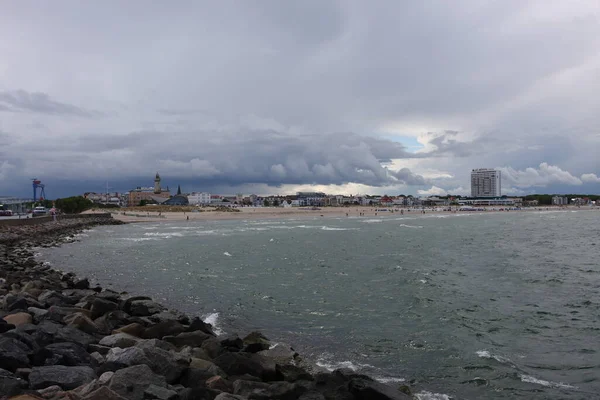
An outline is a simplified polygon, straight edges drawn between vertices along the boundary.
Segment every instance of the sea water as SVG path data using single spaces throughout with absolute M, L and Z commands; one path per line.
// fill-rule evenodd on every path
M 412 386 L 420 399 L 584 399 L 600 398 L 600 262 L 600 211 L 559 212 L 530 212 L 401 216 L 382 212 L 377 218 L 322 218 L 318 216 L 297 219 L 146 223 L 94 228 L 79 236 L 80 242 L 42 251 L 42 256 L 56 267 L 90 277 L 104 287 L 140 294 L 147 294 L 166 305 L 207 319 L 222 334 L 243 334 L 259 329 L 273 341 L 291 343 L 304 357 L 325 368 L 349 368 L 392 384 L 403 382 Z

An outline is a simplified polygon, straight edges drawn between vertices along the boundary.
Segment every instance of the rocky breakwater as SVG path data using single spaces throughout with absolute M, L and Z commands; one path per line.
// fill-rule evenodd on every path
M 168 400 L 301 399 L 306 400 L 345 399 L 411 399 L 408 387 L 390 387 L 348 370 L 330 372 L 313 370 L 290 346 L 272 343 L 259 332 L 253 332 L 244 337 L 217 337 L 209 324 L 178 312 L 168 310 L 148 297 L 132 297 L 99 287 L 91 287 L 87 279 L 78 279 L 72 274 L 54 270 L 34 258 L 31 247 L 58 244 L 61 239 L 93 224 L 114 223 L 110 220 L 94 221 L 90 219 L 85 221 L 72 220 L 61 225 L 28 227 L 18 232 L 13 231 L 0 237 L 0 399 L 110 400 L 125 399 L 133 400 L 156 399 Z

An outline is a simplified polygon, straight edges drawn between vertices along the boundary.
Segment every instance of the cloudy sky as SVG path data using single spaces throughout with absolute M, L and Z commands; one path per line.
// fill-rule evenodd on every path
M 44 2 L 23 0 L 4 3 L 0 18 L 0 195 L 31 196 L 30 178 L 42 179 L 50 199 L 89 191 L 120 190 L 150 185 L 157 170 L 167 186 L 221 193 L 281 193 L 312 189 L 335 193 L 425 194 L 468 193 L 470 169 L 490 166 L 503 170 L 503 193 L 600 193 L 600 2 L 586 0 L 416 1 L 228 1 L 62 1 Z

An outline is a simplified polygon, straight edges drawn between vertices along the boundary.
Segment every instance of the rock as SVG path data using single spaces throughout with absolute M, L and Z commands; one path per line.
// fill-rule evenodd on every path
M 88 350 L 91 352 L 97 352 L 102 355 L 104 356 L 107 354 L 111 347 L 105 346 L 98 344 L 91 344 L 88 346 Z
M 46 309 L 37 308 L 35 307 L 30 307 L 26 310 L 33 316 L 33 320 L 35 323 L 39 323 L 44 319 L 48 312 Z
M 189 368 L 185 370 L 179 382 L 186 387 L 193 388 L 202 387 L 206 387 L 206 380 L 216 375 L 211 372 L 205 370 L 199 369 Z
M 147 339 L 145 340 L 141 340 L 135 345 L 136 347 L 145 348 L 151 347 L 158 348 L 169 351 L 175 351 L 176 347 L 170 343 L 167 342 L 159 339 Z M 182 351 L 180 356 L 184 357 L 185 356 Z
M 163 306 L 151 300 L 133 300 L 129 305 L 129 309 L 128 314 L 135 316 L 148 316 L 159 313 L 164 310 Z
M 247 397 L 255 390 L 267 389 L 270 385 L 268 383 L 242 380 L 236 380 L 233 384 L 233 393 L 242 396 Z
M 43 400 L 43 398 L 41 397 L 30 394 L 22 394 L 24 395 L 20 395 L 12 397 L 8 400 Z
M 241 351 L 244 346 L 244 343 L 242 339 L 236 336 L 237 337 L 231 337 L 221 340 L 220 345 L 227 351 Z
M 38 344 L 38 345 L 43 346 L 50 344 L 54 342 L 55 335 L 62 329 L 62 325 L 56 323 L 49 320 L 42 320 L 37 326 L 33 326 L 31 330 L 26 330 L 26 326 L 21 326 L 19 330 L 23 330 L 31 335 Z
M 121 294 L 112 290 L 108 289 L 104 289 L 104 290 L 95 294 L 96 297 L 104 299 L 120 304 L 121 300 Z M 98 290 L 93 290 L 96 291 Z
M 91 367 L 83 366 L 68 366 L 57 365 L 53 366 L 33 367 L 29 377 L 30 389 L 39 389 L 53 385 L 57 385 L 66 390 L 71 390 L 76 388 L 95 379 L 96 375 Z
M 276 366 L 277 372 L 285 381 L 290 382 L 295 382 L 299 380 L 311 381 L 313 378 L 311 374 L 302 368 L 294 365 L 289 364 L 285 365 L 281 365 L 277 364 Z
M 88 317 L 91 315 L 90 311 L 85 309 L 73 307 L 67 307 L 53 306 L 48 309 L 48 313 L 43 318 L 59 323 L 63 324 L 65 317 L 69 316 L 69 315 L 77 313 L 81 313 Z
M 26 324 L 28 324 L 32 323 L 32 318 L 31 314 L 24 312 L 19 312 L 17 313 L 8 315 L 3 318 L 8 324 L 12 324 L 16 327 Z
M 89 281 L 87 278 L 83 278 L 75 282 L 74 281 L 73 288 L 78 289 L 89 289 L 90 283 L 89 285 Z
M 98 328 L 100 332 L 106 334 L 110 334 L 114 330 L 131 323 L 130 316 L 123 311 L 119 310 L 115 310 L 107 313 L 100 317 L 94 320 L 94 322 Z
M 86 348 L 93 343 L 97 343 L 98 341 L 95 337 L 71 326 L 65 326 L 58 330 L 54 338 L 56 342 L 72 342 L 77 343 Z
M 292 347 L 286 344 L 282 343 L 278 343 L 273 347 L 268 350 L 264 350 L 259 352 L 258 354 L 267 358 L 275 360 L 278 364 L 286 364 L 291 363 L 298 354 Z
M 99 388 L 83 397 L 82 400 L 126 400 L 128 399 L 120 395 L 114 391 L 105 386 L 98 387 Z
M 232 392 L 233 388 L 232 384 L 220 376 L 214 376 L 214 377 L 207 379 L 205 383 L 208 388 L 216 390 L 223 392 Z
M 104 356 L 97 352 L 94 352 L 90 353 L 91 362 L 92 366 L 98 366 L 102 364 L 106 361 L 104 357 Z
M 404 400 L 411 399 L 411 397 L 387 385 L 369 379 L 361 378 L 352 378 L 349 384 L 349 390 L 357 400 Z
M 205 352 L 211 360 L 217 357 L 224 352 L 224 349 L 221 347 L 220 342 L 217 338 L 209 338 L 203 342 L 201 347 Z
M 51 290 L 47 290 L 38 296 L 38 301 L 43 304 L 44 304 L 46 308 L 53 306 L 68 306 L 74 304 L 73 300 L 62 294 L 58 292 Z
M 48 345 L 44 348 L 52 353 L 50 360 L 46 359 L 46 365 L 84 366 L 91 364 L 91 357 L 83 347 L 76 343 L 70 342 L 62 342 Z
M 183 332 L 176 336 L 166 336 L 162 339 L 170 343 L 171 343 L 177 347 L 181 347 L 186 345 L 193 347 L 200 347 L 205 340 L 211 338 L 211 336 L 201 331 L 196 331 L 192 332 Z
M 91 319 L 82 313 L 79 312 L 66 316 L 63 321 L 69 326 L 71 326 L 90 334 L 94 334 L 94 333 L 98 332 L 98 328 Z
M 131 304 L 133 301 L 144 300 L 153 300 L 149 297 L 145 296 L 133 296 L 124 300 L 121 305 L 121 309 L 129 314 L 130 310 Z
M 100 340 L 99 344 L 103 346 L 124 348 L 131 347 L 137 344 L 141 339 L 126 333 L 120 333 L 111 335 L 105 337 Z
M 191 322 L 187 330 L 189 332 L 198 331 L 198 330 L 203 332 L 212 336 L 216 336 L 212 329 L 212 327 L 210 324 L 206 323 L 196 316 Z
M 13 396 L 17 395 L 21 393 L 23 389 L 27 387 L 27 381 L 20 378 L 8 371 L 0 368 L 0 394 L 3 395 Z
M 122 348 L 116 347 L 111 349 L 108 353 L 106 357 L 106 362 L 113 362 L 129 366 L 143 364 L 150 365 L 150 360 L 146 356 L 143 349 L 135 347 Z
M 165 336 L 175 336 L 185 331 L 185 327 L 176 321 L 164 321 L 156 324 L 146 329 L 143 335 L 144 338 L 149 339 L 158 338 L 156 339 L 161 339 Z
M 0 321 L 4 321 L 1 323 L 0 324 L 0 333 L 3 333 L 12 330 L 16 328 L 14 325 L 6 323 L 7 322 L 2 319 L 0 319 Z
M 208 388 L 202 387 L 195 387 L 193 388 L 187 388 L 183 390 L 179 393 L 179 400 L 214 400 L 220 392 Z
M 166 388 L 151 384 L 144 392 L 144 399 L 169 400 L 175 400 L 178 396 L 177 392 L 170 390 Z
M 2 336 L 15 339 L 21 342 L 27 346 L 29 350 L 28 355 L 30 355 L 39 349 L 39 346 L 34 337 L 27 333 L 27 332 L 20 329 L 15 329 L 4 333 L 5 334 Z M 23 327 L 24 325 L 20 326 Z
M 54 385 L 38 390 L 39 395 L 45 399 L 51 399 L 60 394 L 59 393 L 59 392 L 63 392 L 62 388 L 58 385 Z
M 165 377 L 167 383 L 174 383 L 179 379 L 189 364 L 189 359 L 180 357 L 177 353 L 171 352 L 155 347 L 146 347 L 142 349 L 144 354 L 150 360 L 147 364 L 152 370 L 154 372 Z
M 147 365 L 137 365 L 116 371 L 109 383 L 108 387 L 115 392 L 125 397 L 130 400 L 143 400 L 144 396 L 144 392 L 151 384 L 162 387 L 166 387 L 167 385 L 164 377 L 154 374 Z
M 30 350 L 26 345 L 17 339 L 6 337 L 0 337 L 0 366 L 9 371 L 14 371 L 18 368 L 25 368 L 29 367 L 29 363 L 28 354 Z
M 168 322 L 174 322 L 172 321 L 178 322 L 182 324 L 190 324 L 189 317 L 182 313 L 172 310 L 166 310 L 159 313 L 152 315 L 148 317 L 153 323 Z
M 31 371 L 31 369 L 29 368 L 19 368 L 15 371 L 15 375 L 20 378 L 26 380 L 28 380 L 28 377 Z
M 213 400 L 246 400 L 246 398 L 244 397 L 228 393 L 221 393 Z
M 276 382 L 263 389 L 259 389 L 252 391 L 247 398 L 254 400 L 291 400 L 296 399 L 309 390 L 305 387 L 294 383 L 284 382 Z
M 118 309 L 118 304 L 109 300 L 97 297 L 92 301 L 91 312 L 91 319 L 95 319 L 107 313 Z
M 305 393 L 298 398 L 298 400 L 326 400 L 325 396 L 317 391 L 312 390 L 314 391 L 309 391 Z
M 131 323 L 115 330 L 113 330 L 112 334 L 121 333 L 125 333 L 138 337 L 145 337 L 144 332 L 146 331 L 145 330 L 144 326 L 138 323 Z
M 238 375 L 249 374 L 260 378 L 265 381 L 268 381 L 277 379 L 276 366 L 275 361 L 253 354 L 240 352 L 238 353 L 223 353 L 213 361 L 213 362 L 229 375 Z
M 244 347 L 242 351 L 250 353 L 256 353 L 260 351 L 267 350 L 270 348 L 270 342 L 261 332 L 254 331 L 247 335 L 243 340 Z

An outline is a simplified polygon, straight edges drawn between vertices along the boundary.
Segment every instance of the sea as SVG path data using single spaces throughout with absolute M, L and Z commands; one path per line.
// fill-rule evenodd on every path
M 307 360 L 327 369 L 348 368 L 393 385 L 408 384 L 419 400 L 470 399 L 600 399 L 600 210 L 542 211 L 400 215 L 379 211 L 378 216 L 330 218 L 316 214 L 294 219 L 161 222 L 98 227 L 77 235 L 77 242 L 50 249 L 39 249 L 40 257 L 60 269 L 86 276 L 104 287 L 133 294 L 148 295 L 170 307 L 211 321 L 219 335 L 243 335 L 258 329 L 272 341 L 290 344 Z

